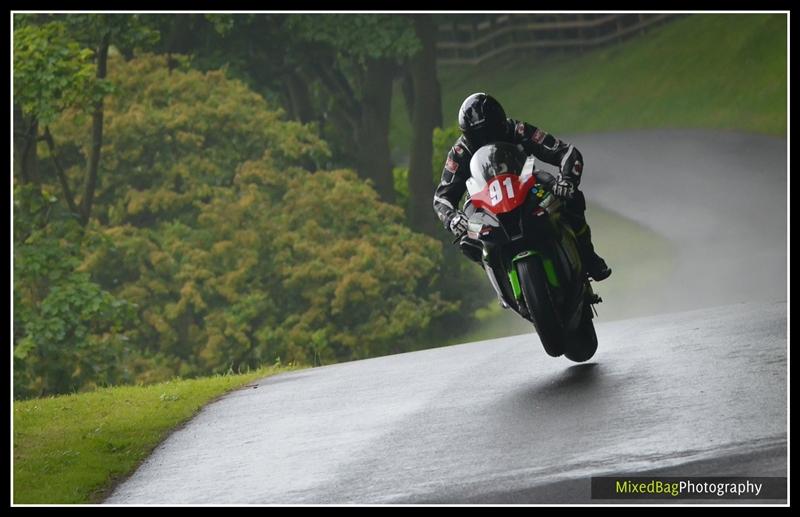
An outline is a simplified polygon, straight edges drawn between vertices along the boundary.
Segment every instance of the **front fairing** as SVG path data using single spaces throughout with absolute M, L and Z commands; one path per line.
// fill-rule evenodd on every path
M 502 174 L 510 174 L 518 176 L 521 183 L 528 181 L 532 176 L 535 162 L 533 157 L 529 157 L 522 167 L 517 168 L 520 170 L 514 170 L 510 168 L 504 163 L 497 164 L 493 159 L 490 146 L 484 146 L 475 153 L 470 163 L 470 176 L 466 181 L 468 195 L 471 197 L 487 188 L 490 181 L 498 176 Z

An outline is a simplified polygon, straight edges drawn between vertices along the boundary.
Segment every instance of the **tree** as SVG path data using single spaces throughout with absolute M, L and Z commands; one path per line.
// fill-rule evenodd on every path
M 441 126 L 441 103 L 436 71 L 436 16 L 358 15 L 248 15 L 208 14 L 164 17 L 164 52 L 193 54 L 193 65 L 205 70 L 228 65 L 234 75 L 269 99 L 281 102 L 290 117 L 301 122 L 317 121 L 333 149 L 336 164 L 354 166 L 363 177 L 372 179 L 384 199 L 395 201 L 388 142 L 388 128 L 393 80 L 401 74 L 414 134 L 411 161 L 414 206 L 409 211 L 409 220 L 414 228 L 430 232 L 434 223 L 424 205 L 432 188 L 427 181 L 432 128 Z M 421 100 L 414 117 L 414 95 Z
M 62 111 L 68 108 L 87 110 L 90 105 L 108 91 L 105 84 L 96 80 L 93 72 L 92 51 L 84 48 L 69 37 L 66 25 L 61 22 L 50 22 L 43 24 L 22 24 L 14 30 L 14 133 L 15 175 L 24 183 L 39 183 L 37 146 L 40 125 L 46 127 Z
M 433 185 L 430 166 L 433 159 L 433 132 L 436 127 L 441 127 L 441 94 L 437 77 L 436 56 L 436 27 L 433 18 L 429 15 L 413 15 L 415 32 L 421 44 L 421 48 L 413 57 L 409 65 L 413 93 L 411 99 L 406 95 L 407 102 L 411 100 L 410 112 L 413 129 L 408 177 L 409 200 L 408 207 L 408 220 L 413 229 L 431 234 L 437 230 L 436 218 L 432 210 Z
M 133 306 L 109 293 L 90 279 L 89 273 L 78 269 L 81 259 L 81 242 L 83 230 L 75 220 L 58 213 L 62 209 L 56 197 L 48 188 L 29 184 L 14 187 L 14 375 L 15 397 L 40 396 L 72 391 L 86 387 L 114 383 L 126 379 L 122 363 L 127 352 L 125 331 L 134 319 Z
M 170 72 L 166 56 L 141 56 L 128 61 L 117 58 L 109 60 L 109 73 L 118 90 L 106 103 L 107 123 L 103 176 L 97 200 L 97 221 L 106 224 L 86 246 L 82 269 L 91 272 L 91 281 L 138 306 L 141 323 L 129 333 L 129 342 L 143 354 L 132 373 L 138 380 L 156 380 L 161 375 L 190 375 L 256 366 L 279 359 L 316 363 L 358 358 L 413 348 L 435 320 L 456 310 L 456 304 L 444 302 L 432 286 L 439 273 L 440 243 L 406 229 L 401 209 L 382 203 L 370 185 L 349 171 L 305 171 L 299 166 L 306 161 L 324 162 L 329 151 L 312 126 L 284 120 L 283 114 L 239 81 L 228 79 L 222 71 L 202 73 L 180 64 Z M 53 128 L 66 138 L 61 145 L 73 159 L 67 164 L 70 175 L 82 169 L 89 152 L 84 142 L 88 121 L 68 112 Z
M 243 161 L 259 159 L 267 152 L 279 164 L 303 165 L 310 162 L 317 168 L 329 155 L 328 147 L 310 126 L 282 120 L 282 113 L 269 107 L 267 102 L 241 82 L 227 78 L 225 71 L 202 72 L 189 68 L 187 60 L 179 56 L 142 55 L 127 62 L 119 58 L 110 59 L 109 70 L 118 90 L 105 104 L 109 118 L 105 132 L 103 175 L 107 178 L 98 187 L 96 215 L 103 224 L 150 227 L 162 220 L 176 219 L 194 225 L 199 203 L 208 196 L 210 186 L 232 186 L 238 167 Z M 78 179 L 93 151 L 85 138 L 90 122 L 77 111 L 69 110 L 53 127 L 61 136 L 69 178 Z M 172 71 L 168 66 L 169 58 L 178 63 Z
M 76 203 L 65 171 L 58 156 L 50 126 L 66 109 L 81 114 L 101 109 L 103 97 L 111 91 L 109 83 L 104 80 L 104 56 L 109 48 L 105 37 L 96 51 L 89 49 L 75 37 L 76 26 L 82 36 L 89 34 L 79 17 L 56 17 L 45 15 L 14 15 L 14 148 L 15 152 L 14 171 L 14 326 L 15 396 L 26 396 L 66 392 L 92 384 L 113 382 L 122 379 L 121 358 L 126 352 L 123 329 L 132 319 L 131 305 L 115 297 L 91 280 L 88 273 L 78 269 L 81 259 L 81 245 L 87 234 L 81 224 L 86 225 L 91 208 L 92 184 L 86 187 L 80 207 Z M 42 140 L 47 144 L 52 164 L 39 163 L 37 144 Z M 62 199 L 55 194 L 60 184 Z M 98 151 L 94 156 L 95 168 L 99 158 Z M 96 131 L 93 140 L 100 139 Z
M 302 40 L 285 27 L 285 15 L 182 14 L 178 15 L 159 15 L 159 26 L 165 35 L 159 48 L 162 53 L 192 55 L 192 67 L 206 71 L 225 67 L 233 78 L 239 79 L 271 102 L 280 102 L 290 118 L 305 123 L 323 120 L 316 109 L 308 78 L 301 74 L 299 67 L 319 46 Z
M 161 27 L 164 17 L 124 24 L 122 18 L 44 17 L 27 24 L 32 33 L 51 23 L 60 36 L 45 44 L 68 50 L 57 66 L 46 60 L 36 73 L 23 72 L 20 84 L 40 77 L 17 101 L 19 115 L 45 124 L 32 133 L 44 142 L 38 153 L 51 159 L 15 176 L 15 215 L 24 226 L 15 229 L 15 378 L 28 394 L 71 390 L 102 383 L 161 380 L 172 375 L 192 375 L 258 366 L 277 359 L 323 363 L 415 349 L 442 319 L 459 318 L 459 303 L 442 299 L 442 244 L 405 227 L 402 210 L 381 201 L 371 165 L 356 173 L 330 166 L 331 152 L 315 125 L 288 120 L 274 103 L 235 78 L 234 67 L 204 72 L 191 69 L 189 59 L 176 53 L 158 57 L 140 53 L 147 40 L 123 35 L 137 24 Z M 302 79 L 312 104 L 341 124 L 356 113 L 361 117 L 346 123 L 348 138 L 375 142 L 371 151 L 388 160 L 388 152 L 375 153 L 387 131 L 391 78 L 414 51 L 415 36 L 406 17 L 354 20 L 349 29 L 364 27 L 364 34 L 333 32 L 312 37 L 298 29 L 292 40 L 309 51 L 289 72 Z M 227 15 L 194 18 L 198 24 L 226 25 Z M 324 70 L 313 70 L 321 55 L 337 59 Z M 297 95 L 292 108 L 296 115 L 304 101 Z M 330 93 L 337 89 L 354 93 L 341 98 Z M 346 97 L 351 105 L 338 109 L 335 104 Z M 370 47 L 367 34 L 381 35 Z M 287 32 L 291 26 L 282 17 L 280 27 Z
M 39 139 L 38 128 L 41 123 L 45 124 L 44 138 L 48 145 L 62 187 L 65 200 L 73 212 L 77 212 L 82 225 L 86 226 L 91 215 L 100 162 L 103 137 L 103 99 L 112 89 L 106 80 L 108 53 L 112 42 L 122 47 L 133 48 L 142 45 L 152 45 L 158 38 L 158 32 L 147 26 L 138 15 L 81 15 L 42 16 L 38 18 L 22 17 L 15 28 L 15 102 L 19 106 L 17 119 L 24 129 L 18 148 L 22 157 L 19 173 L 24 181 L 36 180 L 36 156 L 35 143 Z M 71 107 L 92 111 L 91 150 L 85 175 L 82 198 L 79 206 L 75 203 L 57 156 L 54 139 L 46 125 L 55 114 Z M 94 59 L 94 78 L 90 74 L 88 60 L 91 55 Z
M 393 203 L 395 198 L 388 135 L 393 80 L 399 73 L 401 64 L 420 48 L 412 25 L 407 17 L 387 15 L 338 15 L 290 15 L 286 23 L 302 40 L 324 44 L 331 52 L 316 54 L 309 70 L 318 78 L 335 100 L 338 117 L 337 128 L 349 130 L 355 155 L 356 168 L 363 177 L 371 178 L 383 199 Z
M 100 82 L 106 78 L 109 47 L 112 42 L 123 48 L 133 48 L 142 44 L 152 44 L 158 39 L 159 34 L 143 23 L 138 15 L 72 15 L 65 20 L 76 35 L 86 43 L 95 45 L 96 77 Z M 103 96 L 95 99 L 92 110 L 91 149 L 85 178 L 84 191 L 80 208 L 81 223 L 86 225 L 91 215 L 97 181 L 103 138 Z

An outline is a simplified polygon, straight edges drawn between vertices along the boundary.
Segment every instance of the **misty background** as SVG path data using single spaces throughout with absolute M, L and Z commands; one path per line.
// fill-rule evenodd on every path
M 611 320 L 753 300 L 786 299 L 787 16 L 779 14 L 669 15 L 657 14 L 468 15 L 258 14 L 78 14 L 14 14 L 14 323 L 14 395 L 22 398 L 253 369 L 268 363 L 321 365 L 533 331 L 532 326 L 500 308 L 482 271 L 461 256 L 431 210 L 432 197 L 447 151 L 457 137 L 456 116 L 460 101 L 475 90 L 490 93 L 504 105 L 508 116 L 534 124 L 579 147 L 587 162 L 583 184 L 595 245 L 615 273 L 596 288 L 603 297 L 599 318 Z

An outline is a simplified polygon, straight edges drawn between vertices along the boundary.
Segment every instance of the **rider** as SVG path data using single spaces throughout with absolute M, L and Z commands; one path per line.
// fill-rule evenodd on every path
M 611 270 L 602 258 L 595 253 L 591 238 L 591 232 L 585 218 L 586 203 L 583 193 L 578 189 L 583 169 L 583 159 L 581 153 L 573 146 L 528 123 L 508 118 L 499 102 L 491 96 L 484 93 L 474 93 L 465 99 L 459 110 L 459 126 L 462 134 L 449 151 L 440 182 L 436 189 L 433 201 L 434 210 L 446 228 L 458 236 L 465 234 L 467 227 L 467 216 L 458 208 L 460 199 L 466 191 L 466 182 L 470 175 L 470 158 L 483 145 L 494 142 L 507 142 L 516 145 L 527 154 L 560 168 L 560 174 L 552 192 L 565 200 L 562 216 L 575 232 L 582 261 L 586 264 L 588 274 L 598 282 L 611 275 Z M 482 247 L 480 243 L 464 235 L 460 242 L 461 251 L 472 260 L 481 263 Z

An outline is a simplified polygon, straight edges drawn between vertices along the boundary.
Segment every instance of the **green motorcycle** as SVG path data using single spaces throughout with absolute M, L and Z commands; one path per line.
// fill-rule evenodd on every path
M 586 271 L 581 261 L 574 232 L 560 217 L 561 200 L 550 191 L 556 179 L 548 172 L 531 170 L 524 172 L 525 158 L 512 144 L 496 143 L 482 147 L 474 154 L 470 166 L 471 177 L 467 181 L 469 198 L 463 209 L 469 219 L 467 237 L 481 243 L 483 266 L 501 304 L 533 323 L 545 351 L 552 357 L 564 356 L 573 361 L 582 362 L 592 358 L 597 348 L 597 338 L 593 323 L 594 305 L 602 301 L 593 291 Z

